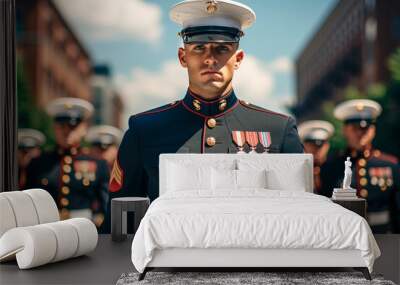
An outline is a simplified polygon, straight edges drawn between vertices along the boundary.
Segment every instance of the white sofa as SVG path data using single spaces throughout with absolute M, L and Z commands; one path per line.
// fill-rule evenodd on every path
M 83 255 L 95 249 L 97 244 L 98 236 L 96 227 L 90 220 L 83 218 L 76 218 L 63 221 L 59 221 L 59 214 L 55 202 L 47 191 L 40 189 L 29 189 L 31 190 L 4 192 L 0 193 L 0 262 L 16 259 L 20 269 L 27 269 L 62 260 Z

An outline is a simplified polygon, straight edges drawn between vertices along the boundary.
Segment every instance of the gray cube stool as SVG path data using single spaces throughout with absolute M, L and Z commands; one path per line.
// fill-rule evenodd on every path
M 138 197 L 122 197 L 112 199 L 111 204 L 111 231 L 112 241 L 124 241 L 127 237 L 127 212 L 134 212 L 134 234 L 139 226 L 141 220 L 144 216 L 149 206 L 150 202 L 148 198 Z

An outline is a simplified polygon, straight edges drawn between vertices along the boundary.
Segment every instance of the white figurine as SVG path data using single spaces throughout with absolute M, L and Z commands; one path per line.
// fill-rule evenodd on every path
M 350 157 L 347 157 L 347 160 L 344 162 L 345 166 L 344 176 L 343 185 L 343 189 L 352 189 L 350 183 L 351 185 L 352 175 L 352 169 L 351 171 L 352 162 L 350 161 Z
M 350 161 L 350 157 L 347 157 L 346 161 L 344 162 L 345 166 L 344 177 L 343 181 L 342 188 L 334 188 L 333 194 L 332 195 L 332 199 L 335 200 L 357 200 L 357 190 L 351 187 L 352 173 L 352 168 L 351 170 L 352 162 Z

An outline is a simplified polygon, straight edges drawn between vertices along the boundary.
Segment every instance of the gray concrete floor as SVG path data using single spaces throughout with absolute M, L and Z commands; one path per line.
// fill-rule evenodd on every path
M 117 243 L 111 241 L 110 235 L 99 235 L 99 239 L 97 247 L 93 252 L 86 256 L 83 256 L 26 270 L 19 270 L 16 262 L 11 262 L 0 264 L 0 285 L 11 284 L 115 284 L 122 273 L 135 271 L 130 258 L 132 236 L 123 242 Z
M 397 284 L 400 284 L 400 234 L 382 235 L 374 235 L 381 251 L 381 257 L 376 260 L 374 266 L 374 272 L 382 274 L 387 280 L 391 280 Z
M 19 270 L 15 262 L 4 263 L 0 265 L 0 285 L 13 284 L 115 284 L 122 273 L 135 271 L 131 262 L 130 253 L 132 239 L 131 235 L 126 241 L 119 243 L 112 242 L 109 235 L 100 235 L 98 245 L 95 251 L 88 255 L 28 270 Z M 376 239 L 382 252 L 382 256 L 375 262 L 374 273 L 379 273 L 384 275 L 385 279 L 391 280 L 396 283 L 400 283 L 400 235 L 375 235 Z

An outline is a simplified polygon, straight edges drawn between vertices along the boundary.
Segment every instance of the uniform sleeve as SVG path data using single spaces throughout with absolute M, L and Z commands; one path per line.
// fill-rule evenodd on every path
M 131 117 L 129 121 L 129 128 L 124 135 L 124 136 L 119 148 L 116 161 L 114 163 L 109 183 L 110 198 L 130 196 L 135 196 L 146 197 L 147 195 L 146 189 L 142 186 L 143 180 L 142 176 L 143 174 L 143 166 L 142 157 L 140 151 L 140 144 L 138 131 L 134 127 L 134 117 Z
M 392 203 L 391 208 L 392 215 L 391 213 L 392 219 L 392 223 L 393 233 L 395 233 L 400 234 L 400 165 L 396 164 L 394 168 L 393 178 L 394 182 L 394 199 L 391 199 L 393 204 Z
M 100 177 L 100 179 L 98 182 L 96 194 L 98 203 L 99 201 L 99 208 L 95 210 L 95 214 L 99 213 L 100 214 L 104 214 L 106 213 L 109 197 L 108 187 L 109 181 L 109 169 L 106 161 L 105 160 L 101 160 L 97 163 L 99 164 L 98 177 Z
M 111 224 L 111 199 L 119 197 L 147 197 L 147 188 L 144 182 L 145 181 L 142 158 L 140 151 L 140 143 L 138 131 L 134 127 L 134 117 L 131 117 L 129 121 L 129 128 L 125 133 L 119 148 L 118 153 L 111 172 L 109 184 L 109 198 L 105 221 L 101 230 L 104 233 L 109 233 L 111 229 L 110 222 Z
M 325 163 L 321 166 L 320 170 L 321 186 L 321 190 L 320 194 L 321 194 L 329 198 L 331 198 L 334 188 L 340 188 L 343 177 L 342 157 L 337 154 L 331 154 L 327 159 Z
M 38 185 L 37 180 L 37 175 L 36 171 L 38 168 L 37 162 L 37 158 L 35 158 L 31 160 L 26 169 L 26 178 L 25 189 L 38 188 L 42 188 L 42 185 Z M 18 189 L 21 190 L 25 190 L 23 189 Z
M 295 120 L 291 117 L 289 117 L 286 127 L 286 128 L 281 149 L 281 153 L 303 153 L 304 151 L 303 146 L 301 142 L 299 137 Z

